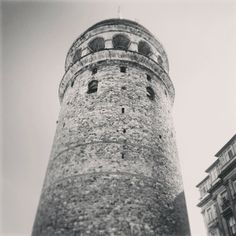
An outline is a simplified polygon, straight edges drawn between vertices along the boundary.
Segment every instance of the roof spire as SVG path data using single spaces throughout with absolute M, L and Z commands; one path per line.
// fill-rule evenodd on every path
M 121 10 L 120 4 L 118 7 L 118 18 L 122 19 Z

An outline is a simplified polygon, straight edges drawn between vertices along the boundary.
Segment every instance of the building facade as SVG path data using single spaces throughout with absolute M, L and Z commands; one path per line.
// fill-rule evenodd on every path
M 201 213 L 202 213 L 207 230 L 209 236 L 236 236 L 236 135 L 234 135 L 216 154 L 217 159 L 215 161 L 211 166 L 207 168 L 206 172 L 208 175 L 195 187 L 198 187 L 200 192 L 200 201 L 197 206 L 201 208 Z
M 171 235 L 190 235 L 182 182 L 180 173 L 176 148 L 175 135 L 172 118 L 172 108 L 174 100 L 174 88 L 168 73 L 169 69 L 167 56 L 164 49 L 160 43 L 147 29 L 133 21 L 122 19 L 110 19 L 95 24 L 74 41 L 66 57 L 65 74 L 59 86 L 59 94 L 61 109 L 45 180 L 35 221 L 32 235 L 92 235 L 125 235 L 129 236 L 140 235 L 144 236 Z

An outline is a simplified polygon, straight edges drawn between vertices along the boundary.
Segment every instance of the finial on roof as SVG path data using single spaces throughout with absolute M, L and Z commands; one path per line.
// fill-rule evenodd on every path
M 120 4 L 118 7 L 118 18 L 122 19 L 121 10 Z

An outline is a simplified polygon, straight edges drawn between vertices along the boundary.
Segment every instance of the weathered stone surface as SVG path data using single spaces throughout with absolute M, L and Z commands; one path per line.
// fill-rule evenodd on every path
M 158 63 L 138 53 L 117 50 L 105 50 L 91 53 L 74 64 L 66 73 L 60 85 L 59 93 L 61 101 L 61 106 L 56 133 L 41 197 L 32 235 L 125 235 L 129 236 L 142 235 L 190 235 L 182 183 L 179 169 L 171 111 L 174 97 L 174 88 L 168 76 Z M 87 93 L 89 83 L 95 79 L 98 83 L 97 91 L 93 93 Z M 151 87 L 155 94 L 153 100 L 148 99 L 147 87 Z M 126 67 L 125 72 L 121 72 L 121 67 Z M 140 37 L 133 33 L 133 38 Z M 107 33 L 109 25 L 105 26 Z M 103 32 L 100 27 L 99 32 Z

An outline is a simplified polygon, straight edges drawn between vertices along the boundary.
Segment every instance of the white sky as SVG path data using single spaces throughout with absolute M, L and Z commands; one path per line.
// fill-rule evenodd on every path
M 236 101 L 235 97 L 236 79 L 236 2 L 225 0 L 211 0 L 176 1 L 172 0 L 154 1 L 145 0 L 141 1 L 114 1 L 110 0 L 102 1 L 89 0 L 73 2 L 42 2 L 38 3 L 22 2 L 15 3 L 7 1 L 2 4 L 2 28 L 1 35 L 3 80 L 0 87 L 3 104 L 2 110 L 3 152 L 2 165 L 3 169 L 2 202 L 2 235 L 30 235 L 44 178 L 59 112 L 58 87 L 64 72 L 64 63 L 67 51 L 77 36 L 93 24 L 108 18 L 114 18 L 118 16 L 118 6 L 121 7 L 122 17 L 137 21 L 157 36 L 166 49 L 170 64 L 170 74 L 176 90 L 176 98 L 174 106 L 174 115 L 178 146 L 182 169 L 192 234 L 194 236 L 201 236 L 206 235 L 200 210 L 196 206 L 200 195 L 195 187 L 205 176 L 204 171 L 214 160 L 214 155 L 236 132 Z

